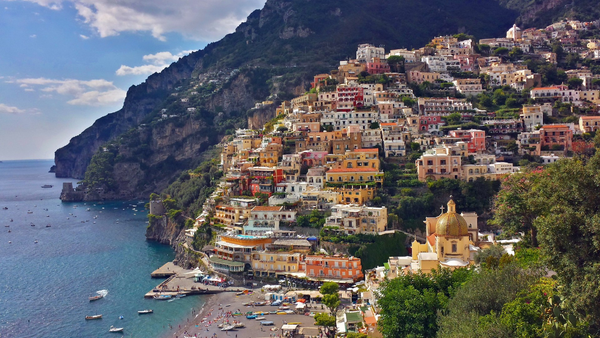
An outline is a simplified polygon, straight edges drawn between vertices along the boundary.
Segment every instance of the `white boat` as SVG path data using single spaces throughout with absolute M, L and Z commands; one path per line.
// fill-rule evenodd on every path
M 234 327 L 237 328 L 244 328 L 245 326 L 245 324 L 240 322 L 238 322 L 234 324 Z
M 186 294 L 184 293 L 179 293 L 175 296 L 178 298 L 181 298 L 186 297 Z
M 109 330 L 109 332 L 114 332 L 116 333 L 123 332 L 124 328 L 116 328 L 113 326 L 111 326 Z
M 229 331 L 235 329 L 235 326 L 233 325 L 229 325 L 227 326 L 226 326 L 222 328 L 221 327 L 221 331 Z
M 145 309 L 147 310 L 142 310 L 138 311 L 138 314 L 149 314 L 153 313 L 153 310 L 151 309 Z

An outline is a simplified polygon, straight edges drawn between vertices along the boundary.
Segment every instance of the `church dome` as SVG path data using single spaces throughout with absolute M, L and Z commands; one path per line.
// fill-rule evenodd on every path
M 456 207 L 455 202 L 451 199 L 448 203 L 448 211 L 440 216 L 439 217 L 436 224 L 436 236 L 468 236 L 468 226 L 466 221 L 461 215 L 457 213 L 455 209 Z

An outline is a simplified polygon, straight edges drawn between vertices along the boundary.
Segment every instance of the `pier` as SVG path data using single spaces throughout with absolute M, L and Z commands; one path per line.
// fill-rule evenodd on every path
M 152 298 L 156 295 L 169 295 L 174 297 L 178 294 L 192 295 L 199 294 L 213 294 L 223 292 L 240 292 L 248 289 L 241 287 L 229 287 L 225 288 L 212 285 L 205 285 L 202 283 L 195 282 L 194 278 L 197 271 L 191 270 L 187 270 L 177 266 L 170 261 L 150 274 L 154 278 L 169 277 L 152 290 L 145 294 L 144 298 Z
M 154 278 L 165 278 L 170 277 L 184 271 L 184 269 L 183 268 L 176 265 L 172 262 L 167 262 L 169 263 L 166 263 L 162 266 L 151 273 L 151 277 Z

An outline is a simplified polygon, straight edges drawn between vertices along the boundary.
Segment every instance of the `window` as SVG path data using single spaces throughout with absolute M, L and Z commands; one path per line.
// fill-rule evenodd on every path
M 452 251 L 453 253 L 457 252 L 457 245 L 456 243 L 452 243 Z

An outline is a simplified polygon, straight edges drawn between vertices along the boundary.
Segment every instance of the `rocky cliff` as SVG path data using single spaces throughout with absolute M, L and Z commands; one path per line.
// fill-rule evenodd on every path
M 150 241 L 154 241 L 171 246 L 175 253 L 175 260 L 179 266 L 186 268 L 193 268 L 204 265 L 201 261 L 201 255 L 193 250 L 191 245 L 192 239 L 184 234 L 185 232 L 183 228 L 178 226 L 167 217 L 163 216 L 163 218 L 153 219 L 147 229 L 146 234 L 146 239 Z

